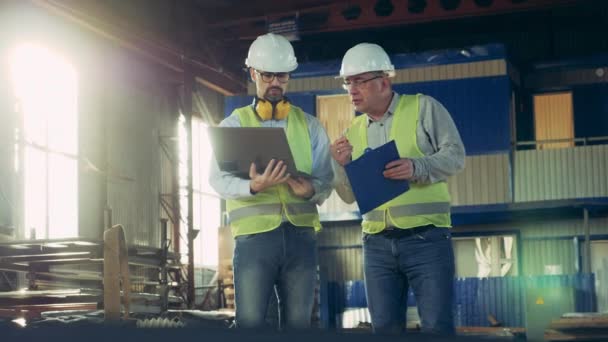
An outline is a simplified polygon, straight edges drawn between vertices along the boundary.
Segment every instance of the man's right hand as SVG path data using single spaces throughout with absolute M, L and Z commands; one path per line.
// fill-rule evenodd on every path
M 342 166 L 344 166 L 350 162 L 352 158 L 353 147 L 350 143 L 346 137 L 342 136 L 335 141 L 330 147 L 331 154 L 333 158 L 336 162 Z
M 249 172 L 250 180 L 250 190 L 252 194 L 260 192 L 272 186 L 286 182 L 289 178 L 291 174 L 286 174 L 286 170 L 287 166 L 282 161 L 278 161 L 272 159 L 267 166 L 265 170 L 262 174 L 257 173 L 255 162 L 251 164 Z

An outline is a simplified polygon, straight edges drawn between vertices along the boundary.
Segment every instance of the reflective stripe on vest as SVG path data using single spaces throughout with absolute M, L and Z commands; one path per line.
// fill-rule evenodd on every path
M 245 207 L 243 207 L 233 210 L 229 214 L 230 221 L 236 221 L 250 216 L 267 215 L 281 215 L 283 207 L 281 204 L 261 204 Z M 316 205 L 312 203 L 290 203 L 285 205 L 285 210 L 291 215 L 313 214 L 317 213 Z
M 435 202 L 433 203 L 424 203 L 404 205 L 388 208 L 391 216 L 394 217 L 421 215 L 442 214 L 450 211 L 450 202 Z M 384 221 L 384 210 L 374 210 L 363 215 L 364 220 L 373 221 Z

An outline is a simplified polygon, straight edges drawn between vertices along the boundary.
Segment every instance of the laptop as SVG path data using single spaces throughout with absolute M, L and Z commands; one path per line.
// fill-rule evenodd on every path
M 258 127 L 208 127 L 208 132 L 210 140 L 219 169 L 245 179 L 249 179 L 249 169 L 252 162 L 256 164 L 258 173 L 263 173 L 270 160 L 282 160 L 287 166 L 287 172 L 293 176 L 311 178 L 311 175 L 298 171 L 295 164 L 287 139 L 284 128 Z

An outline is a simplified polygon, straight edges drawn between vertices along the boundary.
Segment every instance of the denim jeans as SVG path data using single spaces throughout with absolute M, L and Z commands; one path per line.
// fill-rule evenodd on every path
M 363 234 L 364 268 L 367 300 L 374 332 L 381 333 L 397 334 L 405 332 L 408 288 L 411 286 L 416 299 L 423 332 L 451 335 L 455 334 L 452 309 L 454 293 L 453 286 L 455 269 L 451 235 L 449 229 L 430 226 L 419 234 L 396 237 L 385 233 L 373 234 Z
M 270 296 L 275 295 L 275 285 L 281 314 L 285 316 L 280 319 L 282 326 L 293 329 L 304 329 L 310 327 L 314 297 L 314 290 L 317 277 L 317 269 L 318 261 L 315 232 L 313 228 L 298 227 L 285 223 L 276 229 L 268 232 L 240 236 L 236 237 L 233 262 L 235 288 L 236 326 L 240 328 L 266 328 L 265 321 Z

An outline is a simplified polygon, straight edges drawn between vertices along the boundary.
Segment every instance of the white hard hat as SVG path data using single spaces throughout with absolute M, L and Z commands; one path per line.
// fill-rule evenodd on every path
M 298 65 L 292 45 L 285 37 L 273 33 L 269 33 L 258 37 L 251 45 L 249 49 L 248 56 L 245 61 L 246 65 L 257 70 L 269 72 L 290 72 L 296 69 Z
M 376 44 L 366 43 L 360 43 L 347 51 L 344 56 L 341 65 L 340 74 L 337 78 L 343 78 L 368 72 L 379 71 L 383 71 L 387 73 L 389 77 L 393 77 L 395 74 L 395 70 L 394 66 L 391 62 L 389 57 L 382 47 Z

